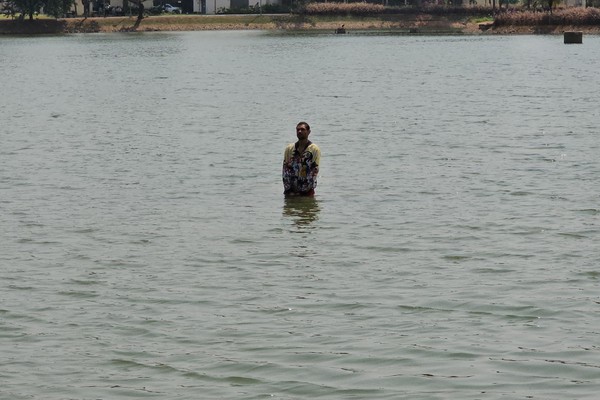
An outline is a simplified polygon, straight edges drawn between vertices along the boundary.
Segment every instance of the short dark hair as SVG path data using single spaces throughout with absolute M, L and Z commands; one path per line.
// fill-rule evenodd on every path
M 299 127 L 298 126 L 304 125 L 309 132 L 311 129 L 308 123 L 303 121 L 302 121 L 300 122 L 295 126 Z

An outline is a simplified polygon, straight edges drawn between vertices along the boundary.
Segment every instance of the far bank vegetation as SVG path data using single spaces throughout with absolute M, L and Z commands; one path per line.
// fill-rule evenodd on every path
M 321 3 L 309 3 L 297 11 L 301 14 L 309 16 L 352 16 L 361 17 L 381 15 L 408 15 L 412 14 L 445 15 L 451 15 L 478 18 L 484 21 L 486 16 L 493 20 L 495 26 L 537 26 L 552 25 L 575 26 L 600 26 L 600 8 L 592 7 L 563 7 L 557 0 L 548 0 L 544 2 L 538 2 L 531 0 L 525 3 L 513 2 L 500 2 L 496 8 L 493 3 L 487 6 L 472 5 L 468 6 L 434 5 L 428 4 L 415 7 L 392 7 L 381 4 L 364 2 L 346 3 L 325 2 Z M 589 0 L 587 5 L 595 3 Z M 600 0 L 597 0 L 598 6 L 600 6 Z
M 368 18 L 389 19 L 424 15 L 492 22 L 494 27 L 511 26 L 539 26 L 550 25 L 573 26 L 600 26 L 600 5 L 600 0 L 512 0 L 439 0 L 435 2 L 420 0 L 338 1 L 313 2 L 301 0 L 282 0 L 281 4 L 268 4 L 240 9 L 220 9 L 221 14 L 260 14 L 260 20 L 269 23 L 286 20 L 309 20 L 313 22 L 334 17 L 339 19 Z M 71 13 L 75 0 L 0 0 L 1 19 L 23 20 L 27 19 L 48 26 L 55 26 L 58 32 L 69 24 L 49 24 L 48 18 L 54 19 L 58 22 L 63 21 L 65 16 Z M 148 15 L 148 10 L 144 10 L 143 0 L 126 0 L 127 5 L 134 11 L 129 14 L 136 18 L 135 23 L 123 30 L 136 30 Z M 92 30 L 102 28 L 101 18 L 88 23 Z M 572 2 L 583 1 L 587 6 L 567 7 L 566 1 Z M 203 16 L 195 23 L 199 24 L 212 22 L 208 16 Z M 189 15 L 169 16 L 184 21 L 193 17 Z M 91 9 L 84 9 L 84 22 L 91 14 Z

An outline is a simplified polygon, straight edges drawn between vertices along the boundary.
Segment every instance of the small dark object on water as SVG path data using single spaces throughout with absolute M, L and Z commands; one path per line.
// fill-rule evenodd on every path
M 416 28 L 409 28 L 409 33 L 414 34 L 414 33 L 418 33 L 418 29 Z
M 565 31 L 564 34 L 564 44 L 582 44 L 582 42 L 583 32 L 579 31 Z
M 335 32 L 337 34 L 345 34 L 346 32 L 345 27 L 344 29 L 344 25 L 341 25 L 341 27 L 337 28 Z

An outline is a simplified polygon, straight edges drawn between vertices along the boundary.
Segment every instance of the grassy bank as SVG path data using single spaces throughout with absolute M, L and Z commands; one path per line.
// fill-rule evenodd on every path
M 567 30 L 578 30 L 588 33 L 600 34 L 600 22 L 585 17 L 580 9 L 574 14 L 576 18 L 568 18 L 563 14 L 555 12 L 558 17 L 549 17 L 547 13 L 508 13 L 496 15 L 493 26 L 491 17 L 484 15 L 469 15 L 450 13 L 412 13 L 396 14 L 390 13 L 360 16 L 352 15 L 326 15 L 310 14 L 296 15 L 290 14 L 274 15 L 166 15 L 145 17 L 137 31 L 143 31 L 242 30 L 319 30 L 333 32 L 343 24 L 347 32 L 383 30 L 416 33 L 478 34 L 561 33 Z M 20 21 L 0 18 L 0 34 L 48 34 L 91 32 L 114 32 L 131 30 L 135 22 L 135 17 L 123 17 L 73 18 L 56 20 L 40 18 L 33 21 Z M 484 21 L 489 21 L 490 25 L 480 26 Z
M 470 29 L 477 29 L 477 25 L 466 17 L 431 15 L 427 14 L 364 16 L 308 15 L 287 15 L 179 15 L 151 16 L 143 19 L 138 31 L 183 31 L 206 30 L 250 30 L 254 29 L 265 30 L 334 30 L 342 25 L 350 32 L 354 30 L 418 30 L 422 32 L 436 32 L 459 33 L 464 32 L 471 25 Z M 90 32 L 109 32 L 126 31 L 132 28 L 135 22 L 135 17 L 102 17 L 98 18 L 75 18 L 55 20 L 47 19 L 40 19 L 32 21 L 0 20 L 0 33 L 11 34 L 67 33 Z

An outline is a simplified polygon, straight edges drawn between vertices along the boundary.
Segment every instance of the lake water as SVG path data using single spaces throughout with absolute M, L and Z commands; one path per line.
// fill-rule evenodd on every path
M 37 37 L 0 37 L 0 112 L 0 399 L 8 399 L 490 399 L 595 399 L 600 389 L 600 176 L 598 125 L 600 36 L 585 36 L 583 45 L 564 45 L 560 36 L 431 36 L 288 34 L 261 32 L 194 32 L 182 33 L 104 34 Z M 295 139 L 295 124 L 304 119 L 312 125 L 312 139 L 322 150 L 321 173 L 315 199 L 283 199 L 280 172 L 284 146 Z

